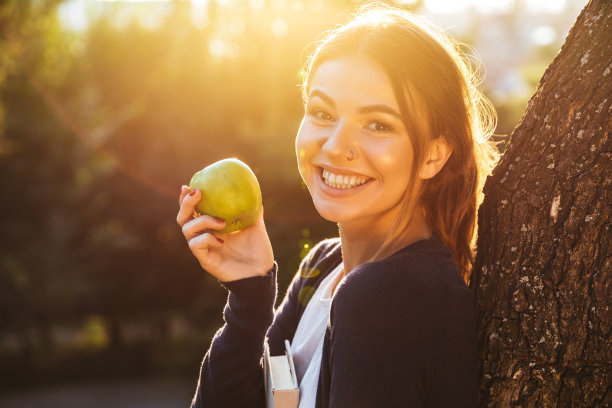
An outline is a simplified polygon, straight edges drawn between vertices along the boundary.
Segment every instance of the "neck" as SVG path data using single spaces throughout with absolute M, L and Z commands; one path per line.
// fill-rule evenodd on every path
M 391 232 L 391 228 L 389 223 L 382 222 L 374 224 L 370 223 L 366 226 L 355 223 L 340 223 L 339 228 L 342 250 L 342 255 L 344 266 L 344 276 L 349 273 L 356 267 L 361 264 L 369 261 L 379 250 Z M 376 259 L 382 259 L 392 254 L 398 250 L 417 241 L 431 237 L 432 232 L 425 219 L 422 210 L 419 208 L 415 210 L 408 224 L 399 236 L 393 239 L 390 245 L 381 252 Z

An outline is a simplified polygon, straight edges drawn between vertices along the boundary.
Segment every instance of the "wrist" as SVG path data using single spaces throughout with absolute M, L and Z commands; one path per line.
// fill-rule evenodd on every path
M 275 277 L 278 269 L 277 261 L 273 261 L 269 268 L 265 269 L 260 272 L 253 274 L 248 274 L 246 273 L 242 276 L 238 275 L 235 279 L 228 280 L 224 280 L 218 279 L 219 283 L 227 289 L 231 291 L 241 285 L 235 285 L 239 282 L 243 282 L 248 285 L 252 284 L 256 282 L 262 278 L 271 278 Z
M 227 306 L 224 312 L 225 318 L 232 316 L 242 322 L 240 326 L 245 325 L 249 326 L 253 325 L 259 327 L 260 324 L 267 327 L 271 322 L 267 322 L 273 315 L 273 310 L 276 299 L 277 292 L 276 281 L 277 265 L 275 261 L 273 267 L 263 276 L 253 276 L 232 281 L 226 282 L 219 281 L 221 285 L 229 291 L 228 302 Z

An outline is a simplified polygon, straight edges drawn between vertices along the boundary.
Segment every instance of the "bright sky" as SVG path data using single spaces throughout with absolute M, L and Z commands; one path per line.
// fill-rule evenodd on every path
M 563 11 L 567 5 L 567 0 L 475 0 L 425 0 L 425 9 L 430 12 L 443 14 L 448 13 L 453 13 L 465 10 L 473 7 L 477 12 L 485 14 L 492 13 L 503 13 L 508 11 L 512 8 L 516 2 L 520 2 L 522 7 L 525 7 L 528 12 L 535 13 L 558 13 Z
M 581 0 L 425 0 L 422 13 L 432 15 L 446 15 L 460 13 L 472 9 L 480 14 L 503 14 L 509 12 L 517 3 L 522 10 L 532 14 L 556 14 L 564 12 L 571 3 L 575 3 Z M 80 31 L 86 29 L 88 25 L 88 12 L 92 5 L 107 3 L 126 3 L 132 6 L 139 3 L 156 4 L 164 9 L 172 6 L 172 0 L 64 0 L 59 9 L 60 18 L 67 27 Z M 182 0 L 192 2 L 192 12 L 196 14 L 206 10 L 208 0 Z M 255 9 L 263 6 L 265 0 L 248 0 L 249 5 Z M 242 2 L 246 0 L 214 0 L 220 4 L 228 4 Z M 274 6 L 284 6 L 288 0 L 270 0 Z M 397 0 L 398 3 L 410 4 L 416 0 Z M 155 20 L 155 15 L 149 15 L 151 19 Z M 583 0 L 585 5 L 587 0 Z

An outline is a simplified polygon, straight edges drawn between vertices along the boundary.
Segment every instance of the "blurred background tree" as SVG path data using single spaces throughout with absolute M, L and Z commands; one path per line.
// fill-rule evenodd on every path
M 252 166 L 262 185 L 267 225 L 279 265 L 279 302 L 302 257 L 317 240 L 337 234 L 336 227 L 318 216 L 297 171 L 293 142 L 303 112 L 299 88 L 304 60 L 321 33 L 347 20 L 361 0 L 224 0 L 139 2 L 67 0 L 7 1 L 0 3 L 0 185 L 2 192 L 0 219 L 0 367 L 0 391 L 20 385 L 87 377 L 169 373 L 195 378 L 202 354 L 220 321 L 226 293 L 193 259 L 175 222 L 179 189 L 198 169 L 224 157 L 237 157 Z M 420 12 L 478 50 L 489 75 L 483 85 L 501 114 L 497 134 L 506 135 L 516 125 L 533 90 L 584 2 L 566 0 L 564 8 L 541 5 L 539 15 L 527 1 L 515 1 L 501 9 L 484 1 L 462 2 L 473 6 L 454 9 L 459 2 L 430 1 L 387 2 Z

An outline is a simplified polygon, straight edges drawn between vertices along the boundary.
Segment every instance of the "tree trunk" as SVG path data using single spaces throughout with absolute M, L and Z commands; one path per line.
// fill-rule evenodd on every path
M 512 133 L 501 162 L 485 185 L 485 200 L 479 212 L 478 251 L 471 285 L 476 295 L 481 371 L 481 401 L 483 407 L 607 407 L 612 405 L 612 353 L 610 304 L 612 297 L 610 246 L 610 220 L 611 148 L 610 143 L 612 88 L 612 3 L 608 0 L 592 0 L 583 10 L 570 32 L 559 54 L 545 73 L 521 121 Z

